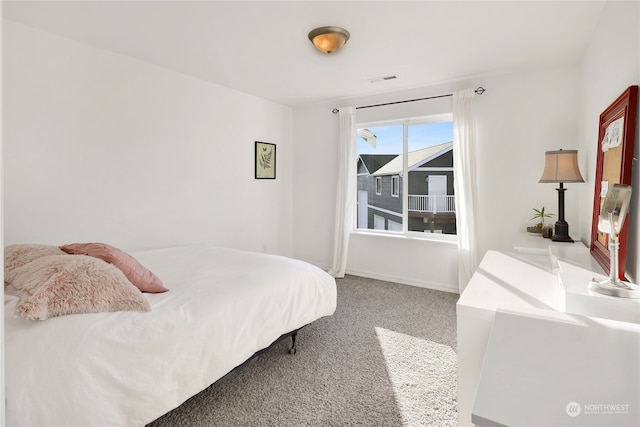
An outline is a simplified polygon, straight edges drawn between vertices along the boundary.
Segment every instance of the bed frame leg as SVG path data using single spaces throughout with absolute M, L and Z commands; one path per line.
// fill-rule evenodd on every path
M 296 350 L 296 345 L 297 331 L 291 334 L 292 342 L 291 348 L 289 349 L 289 353 L 293 355 L 294 354 L 296 354 L 297 348 Z

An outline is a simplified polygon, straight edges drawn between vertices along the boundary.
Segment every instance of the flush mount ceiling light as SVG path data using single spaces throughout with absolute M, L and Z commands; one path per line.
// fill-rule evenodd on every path
M 332 26 L 326 26 L 317 28 L 311 31 L 308 36 L 310 40 L 318 50 L 324 53 L 332 53 L 338 50 L 347 42 L 350 37 L 350 33 L 344 28 Z

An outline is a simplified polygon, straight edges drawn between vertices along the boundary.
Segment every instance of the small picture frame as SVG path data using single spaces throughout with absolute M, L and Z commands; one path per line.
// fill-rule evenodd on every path
M 255 179 L 276 179 L 276 144 L 255 141 Z

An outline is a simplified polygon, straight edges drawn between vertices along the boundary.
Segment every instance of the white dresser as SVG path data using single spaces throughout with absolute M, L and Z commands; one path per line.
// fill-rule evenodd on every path
M 539 237 L 521 236 L 511 253 L 488 251 L 457 304 L 459 419 L 460 426 L 541 425 L 596 425 L 609 426 L 640 425 L 640 300 L 619 299 L 589 292 L 586 285 L 593 276 L 605 274 L 582 243 L 558 243 Z

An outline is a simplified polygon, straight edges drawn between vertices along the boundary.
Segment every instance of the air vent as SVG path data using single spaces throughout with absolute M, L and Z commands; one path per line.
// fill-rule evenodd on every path
M 398 77 L 395 75 L 390 75 L 386 76 L 378 77 L 370 79 L 370 82 L 374 83 L 384 81 L 396 79 Z

